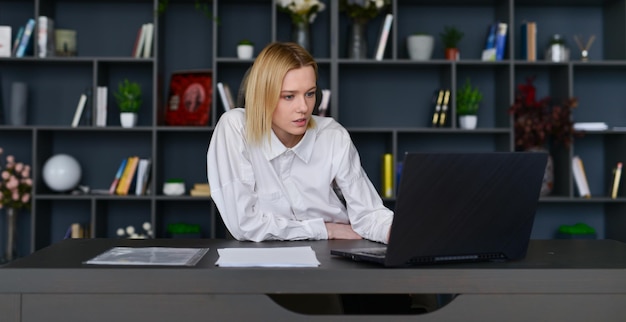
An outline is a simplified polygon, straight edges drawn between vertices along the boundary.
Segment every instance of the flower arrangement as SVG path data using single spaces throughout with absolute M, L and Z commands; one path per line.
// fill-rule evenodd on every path
M 305 22 L 312 23 L 314 22 L 317 13 L 323 11 L 325 8 L 325 4 L 318 0 L 277 0 L 278 9 L 289 14 L 290 14 L 293 23 L 296 24 Z
M 544 147 L 550 139 L 557 144 L 562 144 L 566 147 L 570 146 L 572 142 L 574 133 L 573 123 L 571 115 L 572 109 L 576 107 L 578 102 L 576 98 L 569 98 L 563 101 L 562 104 L 553 104 L 551 97 L 545 97 L 539 100 L 536 99 L 536 90 L 533 84 L 535 77 L 529 77 L 525 84 L 519 85 L 514 104 L 509 109 L 509 113 L 514 116 L 515 145 L 517 149 L 526 150 L 536 147 Z
M 0 162 L 0 208 L 4 208 L 4 207 L 17 209 L 28 208 L 30 207 L 32 184 L 32 180 L 30 176 L 31 169 L 30 166 L 20 162 L 16 162 L 13 155 L 6 155 L 6 163 L 3 169 Z M 0 157 L 3 153 L 3 149 L 0 147 Z
M 340 0 L 339 7 L 340 11 L 345 12 L 350 18 L 354 19 L 369 20 L 374 18 L 386 7 L 390 4 L 390 0 Z

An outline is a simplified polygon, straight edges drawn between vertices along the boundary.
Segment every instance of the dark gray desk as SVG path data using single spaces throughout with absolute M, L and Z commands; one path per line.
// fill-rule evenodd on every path
M 578 321 L 623 321 L 626 317 L 626 244 L 609 240 L 558 240 L 532 241 L 527 258 L 522 261 L 506 263 L 480 263 L 400 269 L 387 269 L 366 263 L 355 263 L 328 255 L 330 247 L 369 245 L 368 241 L 337 241 L 244 243 L 222 240 L 143 240 L 88 239 L 63 241 L 0 268 L 0 319 L 7 322 L 60 321 L 250 321 L 336 320 L 341 321 Z M 306 316 L 289 311 L 274 303 L 266 294 L 311 294 L 360 293 L 424 293 L 461 294 L 449 304 L 435 312 L 421 315 L 389 316 Z M 121 245 L 152 246 L 210 247 L 210 252 L 194 267 L 101 267 L 85 266 L 82 262 L 112 247 Z M 322 266 L 315 268 L 221 268 L 213 266 L 218 257 L 215 249 L 225 247 L 263 247 L 312 245 Z

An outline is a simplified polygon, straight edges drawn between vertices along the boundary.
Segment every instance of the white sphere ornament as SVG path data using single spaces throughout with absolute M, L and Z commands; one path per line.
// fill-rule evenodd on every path
M 62 192 L 70 190 L 76 187 L 80 180 L 82 173 L 81 166 L 75 158 L 66 154 L 57 154 L 48 159 L 44 165 L 43 170 L 43 177 L 44 181 L 49 188 L 54 191 Z

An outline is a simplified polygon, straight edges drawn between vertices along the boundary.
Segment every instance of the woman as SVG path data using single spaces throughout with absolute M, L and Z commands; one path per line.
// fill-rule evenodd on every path
M 380 197 L 361 166 L 358 153 L 346 129 L 332 119 L 312 115 L 316 98 L 318 66 L 311 55 L 296 43 L 270 43 L 259 53 L 247 77 L 245 92 L 245 109 L 237 108 L 223 114 L 213 132 L 207 155 L 207 168 L 212 197 L 226 226 L 235 239 L 252 241 L 275 240 L 367 239 L 387 244 L 393 212 L 384 206 Z M 337 190 L 345 197 L 345 204 L 338 195 Z

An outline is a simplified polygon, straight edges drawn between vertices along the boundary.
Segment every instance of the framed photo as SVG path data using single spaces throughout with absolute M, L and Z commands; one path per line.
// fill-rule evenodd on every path
M 212 102 L 212 70 L 190 70 L 188 71 L 178 71 L 173 73 L 170 80 L 169 97 L 167 104 L 165 119 L 165 124 L 171 125 L 207 126 L 209 120 Z

